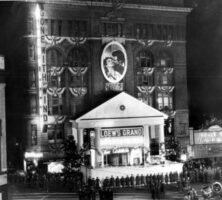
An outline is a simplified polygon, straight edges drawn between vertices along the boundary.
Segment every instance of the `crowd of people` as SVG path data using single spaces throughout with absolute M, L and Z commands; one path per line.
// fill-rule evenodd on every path
M 64 191 L 73 192 L 78 192 L 79 196 L 79 199 L 86 200 L 90 199 L 91 200 L 95 199 L 96 195 L 100 197 L 100 199 L 113 199 L 113 193 L 127 190 L 132 190 L 132 188 L 142 188 L 149 192 L 153 199 L 162 199 L 165 194 L 165 190 L 167 189 L 166 185 L 173 185 L 177 187 L 178 191 L 185 193 L 185 199 L 193 200 L 197 200 L 196 190 L 190 186 L 197 183 L 205 185 L 210 184 L 214 181 L 218 181 L 222 180 L 222 169 L 219 167 L 213 167 L 211 163 L 210 164 L 205 161 L 197 160 L 199 161 L 189 161 L 184 164 L 183 171 L 182 173 L 172 172 L 165 174 L 149 174 L 145 175 L 141 174 L 133 175 L 128 175 L 119 177 L 114 175 L 103 179 L 89 177 L 87 181 L 83 181 L 83 176 L 80 172 L 72 175 L 66 175 L 62 173 L 53 174 L 49 173 L 43 173 L 42 171 L 34 170 L 25 172 L 21 171 L 8 175 L 9 182 L 20 183 L 24 183 L 27 187 L 41 188 L 48 191 L 54 191 L 58 191 L 58 188 Z

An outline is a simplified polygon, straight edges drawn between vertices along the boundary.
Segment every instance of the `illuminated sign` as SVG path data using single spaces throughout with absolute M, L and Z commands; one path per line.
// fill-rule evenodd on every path
M 4 56 L 1 56 L 0 54 L 0 69 L 5 69 L 5 63 Z
M 123 128 L 107 129 L 102 129 L 100 135 L 101 138 L 113 137 L 117 137 L 132 136 L 143 136 L 143 128 L 141 127 L 136 127 L 132 128 Z
M 195 132 L 194 135 L 194 143 L 197 144 L 209 144 L 222 143 L 222 131 L 208 131 L 204 132 Z
M 37 158 L 42 158 L 43 157 L 43 153 L 41 152 L 25 152 L 25 158 L 34 158 L 32 159 Z
M 101 68 L 105 79 L 111 83 L 117 83 L 123 79 L 126 73 L 127 69 L 127 57 L 125 49 L 120 43 L 116 41 L 112 41 L 106 45 L 102 53 L 101 60 Z
M 44 124 L 46 124 L 48 120 L 48 114 L 47 95 L 47 76 L 46 57 L 46 49 L 44 39 L 44 28 L 45 22 L 44 18 L 45 12 L 42 10 L 41 10 L 39 5 L 37 3 L 36 8 L 36 25 L 37 45 L 37 50 L 38 70 L 38 75 L 39 95 L 39 105 L 40 123 L 40 127 L 42 131 Z

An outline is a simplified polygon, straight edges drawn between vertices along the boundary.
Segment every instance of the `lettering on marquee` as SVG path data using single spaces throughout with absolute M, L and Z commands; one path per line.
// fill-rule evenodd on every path
M 123 128 L 107 129 L 101 129 L 100 136 L 101 138 L 116 137 L 120 137 L 137 136 L 143 136 L 143 128 L 141 127 L 131 127 L 133 128 L 129 127 L 131 128 Z

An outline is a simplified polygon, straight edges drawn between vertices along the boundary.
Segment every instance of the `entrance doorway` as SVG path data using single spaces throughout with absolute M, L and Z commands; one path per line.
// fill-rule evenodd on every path
M 128 163 L 128 154 L 126 153 L 122 153 L 120 154 L 108 154 L 104 155 L 104 164 L 107 166 L 126 166 Z

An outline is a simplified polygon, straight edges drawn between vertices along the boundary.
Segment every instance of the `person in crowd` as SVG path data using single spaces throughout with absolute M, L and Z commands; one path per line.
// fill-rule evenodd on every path
M 136 186 L 139 186 L 140 184 L 140 178 L 139 174 L 137 174 L 136 179 Z
M 99 190 L 101 186 L 101 182 L 99 178 L 97 177 L 95 181 L 95 185 L 97 192 Z
M 126 187 L 125 186 L 125 178 L 122 176 L 120 179 L 120 183 L 122 188 Z
M 115 184 L 118 189 L 120 186 L 120 180 L 118 176 L 117 176 L 115 180 Z
M 128 175 L 125 177 L 125 184 L 128 189 L 130 185 L 130 179 Z
M 110 181 L 109 187 L 112 188 L 114 187 L 114 183 L 115 181 L 113 176 L 111 176 Z
M 133 187 L 134 187 L 134 178 L 133 174 L 131 174 L 130 179 L 130 186 Z

